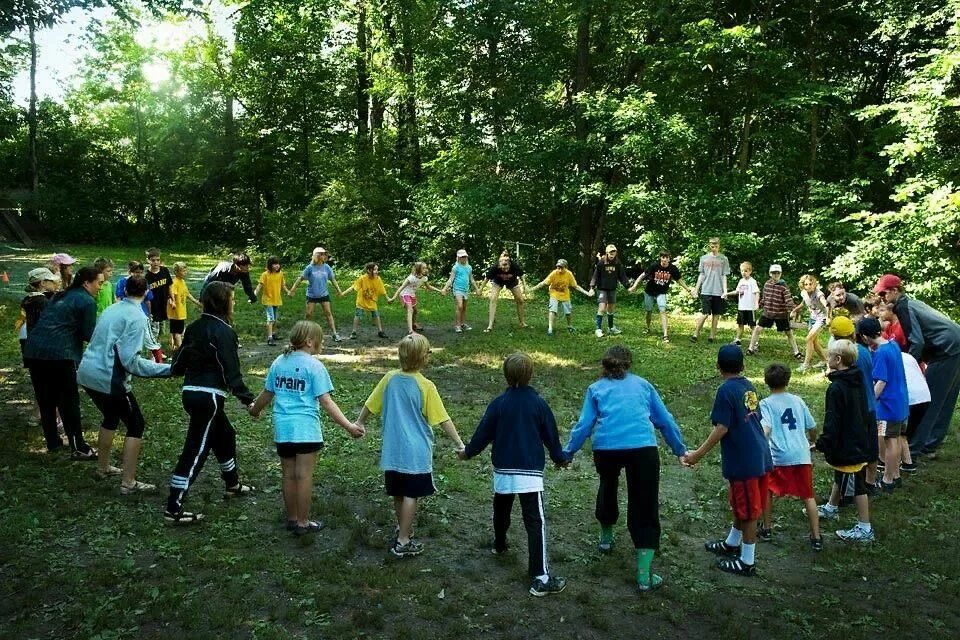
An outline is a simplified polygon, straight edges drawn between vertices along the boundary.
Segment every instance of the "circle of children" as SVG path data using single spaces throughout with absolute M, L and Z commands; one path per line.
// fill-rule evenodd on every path
M 688 290 L 666 250 L 631 284 L 612 244 L 598 260 L 588 291 L 578 285 L 565 260 L 531 290 L 549 287 L 548 333 L 554 333 L 556 316 L 562 313 L 573 331 L 570 291 L 598 298 L 595 334 L 620 334 L 613 319 L 619 284 L 632 292 L 644 284 L 647 332 L 657 308 L 664 342 L 668 341 L 667 293 L 675 282 L 703 304 L 690 342 L 697 342 L 707 318 L 711 318 L 710 343 L 717 339 L 717 320 L 730 296 L 738 300 L 736 340 L 719 348 L 716 364 L 723 379 L 710 414 L 714 429 L 698 448 L 688 448 L 675 421 L 653 385 L 631 372 L 631 351 L 614 345 L 602 356 L 602 377 L 587 388 L 581 413 L 564 447 L 549 405 L 530 387 L 534 364 L 528 355 L 514 352 L 502 363 L 508 389 L 490 403 L 469 444 L 461 439 L 434 384 L 422 374 L 431 347 L 417 322 L 417 291 L 422 288 L 455 295 L 455 332 L 467 332 L 466 307 L 471 290 L 480 293 L 465 250 L 461 249 L 442 289 L 428 285 L 428 267 L 419 261 L 389 300 L 400 298 L 407 310 L 407 333 L 398 344 L 399 367 L 381 378 L 354 421 L 347 418 L 332 398 L 331 376 L 315 355 L 322 349 L 323 331 L 311 318 L 319 303 L 334 340 L 340 341 L 331 311 L 331 291 L 357 293 L 352 339 L 367 313 L 385 338 L 376 301 L 387 292 L 374 263 L 345 290 L 338 285 L 324 249 L 318 247 L 298 278 L 287 288 L 279 260 L 270 258 L 255 290 L 250 282 L 250 257 L 240 253 L 210 270 L 197 301 L 186 287 L 186 265 L 178 261 L 169 272 L 156 249 L 147 250 L 148 268 L 135 261 L 113 287 L 111 261 L 102 258 L 73 272 L 74 258 L 57 253 L 48 268 L 32 269 L 19 327 L 25 365 L 30 373 L 48 450 L 68 447 L 74 459 L 97 461 L 100 477 L 118 476 L 123 495 L 157 489 L 135 478 L 145 422 L 131 389 L 131 377 L 183 376 L 182 403 L 189 417 L 184 445 L 170 480 L 163 518 L 174 525 L 198 523 L 204 515 L 184 509 L 186 496 L 211 450 L 218 460 L 227 498 L 243 497 L 255 489 L 239 480 L 234 429 L 225 411 L 226 398 L 233 394 L 254 419 L 271 403 L 288 529 L 296 536 L 316 532 L 323 524 L 309 519 L 314 467 L 323 442 L 319 409 L 354 438 L 364 437 L 367 417 L 379 414 L 382 427 L 381 465 L 387 495 L 393 496 L 397 525 L 390 552 L 399 557 L 416 556 L 425 548 L 412 534 L 418 499 L 432 495 L 433 428 L 439 426 L 455 444 L 458 458 L 466 461 L 492 444 L 494 553 L 506 552 L 511 509 L 518 495 L 528 540 L 530 593 L 538 597 L 563 591 L 566 581 L 548 570 L 544 513 L 544 448 L 557 467 L 565 467 L 589 437 L 599 482 L 596 507 L 599 552 L 611 552 L 618 515 L 619 474 L 625 471 L 628 497 L 627 527 L 636 552 L 638 589 L 643 593 L 663 584 L 650 567 L 659 543 L 657 429 L 681 464 L 693 467 L 719 443 L 734 523 L 726 538 L 705 543 L 721 570 L 748 577 L 755 574 L 757 540 L 771 540 L 771 496 L 792 496 L 804 501 L 813 551 L 822 549 L 820 519 L 837 519 L 841 505 L 855 503 L 858 521 L 835 535 L 854 544 L 874 541 L 868 504 L 871 496 L 898 491 L 902 472 L 915 472 L 919 457 L 933 457 L 945 437 L 960 389 L 960 326 L 922 302 L 906 296 L 901 279 L 891 273 L 878 279 L 872 299 L 861 299 L 833 282 L 825 295 L 812 275 L 800 277 L 801 301 L 796 305 L 778 264 L 769 266 L 769 279 L 760 287 L 745 262 L 735 289 L 728 289 L 730 266 L 717 238 L 711 238 L 694 287 Z M 244 383 L 233 327 L 234 285 L 239 282 L 252 304 L 262 295 L 269 344 L 274 344 L 278 307 L 306 281 L 306 319 L 293 324 L 285 350 L 272 363 L 262 391 L 255 396 Z M 768 366 L 763 375 L 770 392 L 763 401 L 745 376 L 741 340 L 749 329 L 748 355 L 757 354 L 759 332 L 772 326 L 785 335 L 800 371 L 825 366 L 829 380 L 820 435 L 803 400 L 787 391 L 792 369 L 779 363 Z M 521 327 L 525 325 L 521 267 L 506 253 L 484 274 L 491 287 L 487 332 L 493 329 L 500 289 L 512 291 Z M 830 499 L 818 506 L 814 498 L 811 453 L 819 450 L 835 471 Z M 103 415 L 97 449 L 85 442 L 80 421 L 80 386 Z M 805 353 L 799 350 L 789 322 L 805 307 L 808 317 Z M 110 463 L 114 433 L 122 421 L 126 430 L 120 468 Z M 163 325 L 168 323 L 172 361 L 168 364 L 159 343 Z M 203 308 L 200 317 L 186 326 L 188 301 Z M 817 338 L 826 329 L 831 335 L 826 352 Z

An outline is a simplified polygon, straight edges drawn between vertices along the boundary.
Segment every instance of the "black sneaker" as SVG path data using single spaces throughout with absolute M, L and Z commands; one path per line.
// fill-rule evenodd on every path
M 546 582 L 542 581 L 539 577 L 533 580 L 529 589 L 530 594 L 537 597 L 542 597 L 560 593 L 566 588 L 566 582 L 565 578 L 557 576 L 550 576 Z
M 378 331 L 378 337 L 382 338 L 383 339 L 387 339 L 388 337 L 386 333 L 382 331 Z
M 612 552 L 613 546 L 613 540 L 608 541 L 600 540 L 597 545 L 598 552 L 602 555 L 608 555 Z
M 881 460 L 877 460 L 877 470 L 883 472 L 881 471 L 885 471 L 885 461 Z
M 698 337 L 693 335 L 689 336 L 690 343 L 695 343 L 698 341 Z
M 730 546 L 726 544 L 725 540 L 708 541 L 704 545 L 705 550 L 719 556 L 735 556 L 740 554 L 740 546 Z
M 767 542 L 771 542 L 773 537 L 772 528 L 766 528 L 761 526 L 757 528 L 757 535 L 760 541 Z
M 798 351 L 793 354 L 794 358 L 800 361 L 804 360 L 804 355 L 800 352 Z
M 900 471 L 907 473 L 916 473 L 918 470 L 918 465 L 915 463 L 903 463 L 900 467 Z
M 267 345 L 270 346 L 276 346 L 276 341 L 274 337 L 275 336 L 270 336 L 267 341 Z
M 405 544 L 401 544 L 395 540 L 389 551 L 397 557 L 412 557 L 420 555 L 424 551 L 424 546 L 423 544 L 411 539 Z
M 822 551 L 823 547 L 823 541 L 822 537 L 818 538 L 813 538 L 812 535 L 809 539 L 811 548 L 814 552 L 818 552 Z
M 86 449 L 76 449 L 71 452 L 71 459 L 75 461 L 96 461 L 98 457 L 98 453 L 97 450 L 87 445 Z
M 740 557 L 736 558 L 720 558 L 717 562 L 717 567 L 722 571 L 746 577 L 752 577 L 756 575 L 756 569 L 755 564 L 745 564 Z
M 502 547 L 498 547 L 495 542 L 492 542 L 489 547 L 492 555 L 499 556 L 506 554 L 509 550 L 509 546 L 510 545 L 506 544 Z
M 898 489 L 902 487 L 903 483 L 901 477 L 897 477 L 894 481 L 894 487 Z
M 881 481 L 879 485 L 880 491 L 886 494 L 893 494 L 896 487 L 895 483 L 886 483 Z

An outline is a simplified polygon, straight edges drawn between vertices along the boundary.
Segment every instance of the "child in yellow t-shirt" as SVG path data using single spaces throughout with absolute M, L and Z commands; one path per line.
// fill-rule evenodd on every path
M 570 289 L 574 289 L 586 296 L 592 297 L 593 293 L 579 286 L 573 274 L 568 270 L 568 262 L 564 259 L 558 259 L 556 265 L 556 269 L 549 274 L 545 279 L 530 289 L 531 293 L 545 285 L 549 286 L 550 298 L 548 310 L 548 335 L 554 335 L 554 325 L 557 314 L 562 311 L 566 317 L 568 332 L 573 332 L 572 319 L 572 310 Z
M 169 292 L 167 314 L 170 324 L 170 342 L 171 348 L 174 352 L 181 347 L 187 316 L 187 299 L 197 305 L 201 306 L 199 301 L 191 294 L 186 283 L 187 265 L 183 262 L 175 262 L 173 268 L 173 277 Z
M 283 303 L 281 291 L 289 295 L 290 291 L 287 287 L 279 258 L 272 256 L 267 259 L 267 267 L 260 277 L 253 295 L 258 296 L 263 290 L 262 303 L 265 307 L 266 313 L 267 345 L 273 346 L 277 343 L 274 331 L 279 308 Z
M 358 277 L 351 286 L 341 292 L 340 297 L 344 296 L 351 290 L 356 290 L 356 305 L 353 329 L 350 335 L 350 339 L 356 339 L 360 321 L 365 311 L 369 313 L 378 329 L 378 337 L 383 338 L 389 337 L 384 333 L 380 315 L 378 309 L 378 298 L 382 296 L 386 297 L 387 293 L 383 282 L 379 275 L 379 266 L 372 262 L 365 265 L 365 273 Z

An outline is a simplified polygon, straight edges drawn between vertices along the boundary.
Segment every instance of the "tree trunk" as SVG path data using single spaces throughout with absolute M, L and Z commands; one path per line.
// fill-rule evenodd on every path
M 39 180 L 37 150 L 37 102 L 36 85 L 37 63 L 37 50 L 34 20 L 31 16 L 28 20 L 29 43 L 30 55 L 30 69 L 29 73 L 30 91 L 28 113 L 28 159 L 30 175 L 31 195 L 30 210 L 35 218 L 39 210 Z
M 589 83 L 590 71 L 589 53 L 590 49 L 590 29 L 592 13 L 591 0 L 580 0 L 576 41 L 576 63 L 574 77 L 570 94 L 573 109 L 576 139 L 578 147 L 577 171 L 582 181 L 588 173 L 590 168 L 589 150 L 587 146 L 588 134 L 588 125 L 581 106 L 576 104 L 576 96 L 585 90 Z M 581 199 L 578 208 L 578 228 L 579 254 L 578 277 L 587 278 L 594 261 L 595 238 L 599 235 L 597 212 L 599 208 L 596 202 Z
M 752 113 L 748 111 L 743 117 L 739 150 L 738 155 L 737 167 L 740 172 L 745 172 L 749 167 L 750 142 L 751 128 L 753 120 Z
M 419 183 L 422 178 L 422 164 L 418 125 L 415 74 L 414 76 L 414 55 L 412 41 L 411 15 L 405 4 L 404 9 L 401 13 L 402 25 L 401 23 L 403 71 L 406 86 L 405 101 L 408 153 L 408 163 L 410 175 L 415 183 Z
M 357 77 L 356 99 L 357 103 L 356 128 L 356 143 L 358 154 L 362 154 L 370 148 L 369 120 L 370 112 L 370 98 L 369 93 L 370 81 L 367 63 L 368 50 L 367 41 L 366 10 L 366 0 L 358 0 L 356 73 Z

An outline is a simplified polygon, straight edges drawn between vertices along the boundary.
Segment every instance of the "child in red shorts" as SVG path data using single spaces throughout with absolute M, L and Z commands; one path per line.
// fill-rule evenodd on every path
M 770 451 L 760 423 L 759 400 L 753 384 L 743 376 L 743 353 L 737 345 L 725 345 L 719 349 L 717 366 L 724 381 L 717 391 L 711 415 L 714 428 L 708 437 L 698 449 L 680 458 L 684 464 L 694 465 L 719 442 L 721 446 L 722 474 L 729 482 L 729 501 L 733 513 L 734 523 L 726 539 L 707 542 L 704 549 L 719 556 L 717 565 L 720 570 L 742 576 L 755 576 L 755 554 L 757 538 L 757 520 L 762 516 L 768 496 L 767 474 L 773 466 Z
M 768 439 L 773 465 L 768 480 L 771 495 L 764 513 L 763 524 L 757 533 L 761 541 L 772 541 L 772 513 L 773 497 L 792 496 L 803 499 L 810 526 L 810 543 L 813 550 L 818 552 L 822 550 L 822 540 L 819 528 L 819 521 L 814 494 L 810 447 L 816 432 L 816 424 L 807 405 L 801 398 L 786 391 L 792 374 L 790 369 L 782 364 L 776 363 L 768 366 L 764 372 L 764 379 L 772 394 L 760 402 L 761 424 Z

